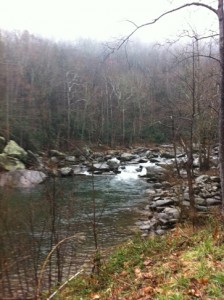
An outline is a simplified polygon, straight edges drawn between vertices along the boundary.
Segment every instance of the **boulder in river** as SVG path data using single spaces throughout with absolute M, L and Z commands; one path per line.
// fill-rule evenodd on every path
M 86 174 L 87 170 L 87 167 L 82 165 L 73 165 L 72 167 L 73 171 L 73 175 L 82 175 Z
M 120 162 L 117 158 L 114 158 L 107 160 L 107 163 L 111 170 L 117 170 L 119 168 Z
M 127 161 L 130 161 L 135 158 L 136 158 L 136 155 L 135 155 L 131 153 L 125 153 L 127 152 L 123 153 L 122 153 L 120 157 L 121 161 L 125 161 L 123 162 Z
M 73 172 L 73 169 L 70 167 L 64 167 L 60 169 L 61 176 L 71 176 Z
M 152 180 L 158 181 L 159 180 L 165 179 L 165 178 L 168 173 L 168 171 L 164 168 L 160 166 L 152 165 L 144 167 L 146 168 L 146 175 L 143 176 L 146 177 Z
M 110 170 L 110 168 L 108 164 L 104 162 L 100 163 L 94 163 L 89 169 L 90 172 L 94 171 L 105 172 L 109 172 Z
M 0 174 L 0 186 L 15 187 L 20 187 L 25 188 L 23 187 L 29 188 L 41 183 L 45 180 L 47 176 L 43 172 L 31 170 L 25 170 L 17 170 L 1 173 Z

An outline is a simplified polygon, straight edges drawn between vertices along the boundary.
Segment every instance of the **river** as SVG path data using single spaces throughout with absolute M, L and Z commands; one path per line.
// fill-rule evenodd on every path
M 38 279 L 40 267 L 50 250 L 60 241 L 67 237 L 75 235 L 78 237 L 62 243 L 51 257 L 45 271 L 41 288 L 48 289 L 55 285 L 56 281 L 64 280 L 79 270 L 82 264 L 90 259 L 90 255 L 94 250 L 96 241 L 100 249 L 104 249 L 120 243 L 132 235 L 135 222 L 139 216 L 137 209 L 144 207 L 147 202 L 145 191 L 150 184 L 138 177 L 136 170 L 137 166 L 133 165 L 125 168 L 121 173 L 116 175 L 80 176 L 65 178 L 50 179 L 44 184 L 31 189 L 0 190 L 0 199 L 1 219 L 0 224 L 1 242 L 0 246 L 1 264 L 0 298 L 13 297 L 18 297 L 18 295 L 24 299 L 32 298 Z M 94 242 L 94 233 L 98 235 Z

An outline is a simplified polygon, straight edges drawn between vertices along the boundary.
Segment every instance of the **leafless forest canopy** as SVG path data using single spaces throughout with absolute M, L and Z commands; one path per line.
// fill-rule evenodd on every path
M 152 142 L 168 142 L 174 139 L 187 139 L 190 134 L 190 128 L 194 127 L 194 142 L 215 142 L 217 137 L 217 130 L 219 87 L 218 43 L 215 38 L 207 39 L 199 39 L 195 33 L 174 43 L 169 42 L 163 45 L 144 45 L 138 42 L 130 41 L 120 50 L 116 51 L 110 46 L 89 40 L 84 40 L 74 43 L 56 42 L 31 35 L 27 32 L 2 32 L 0 34 L 0 100 L 1 104 L 0 121 L 1 135 L 8 139 L 13 138 L 22 146 L 33 150 L 54 148 L 67 149 L 71 147 L 78 141 L 105 144 L 110 146 Z

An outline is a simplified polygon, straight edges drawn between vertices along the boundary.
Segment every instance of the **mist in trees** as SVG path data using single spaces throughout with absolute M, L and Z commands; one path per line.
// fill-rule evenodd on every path
M 151 142 L 167 142 L 172 140 L 171 115 L 175 123 L 176 137 L 188 137 L 190 133 L 189 124 L 194 122 L 194 141 L 205 143 L 216 140 L 217 125 L 218 95 L 218 63 L 207 56 L 217 56 L 218 51 L 215 39 L 206 41 L 189 37 L 182 42 L 162 46 L 146 45 L 136 42 L 130 42 L 126 47 L 111 55 L 107 56 L 108 46 L 89 40 L 84 40 L 73 43 L 58 43 L 31 35 L 27 32 L 18 33 L 1 32 L 0 39 L 0 62 L 1 66 L 0 83 L 0 94 L 1 110 L 0 114 L 1 134 L 8 139 L 12 138 L 16 140 L 24 147 L 32 149 L 45 149 L 54 148 L 69 149 L 78 141 L 105 144 L 112 146 Z
M 192 163 L 193 146 L 197 144 L 201 170 L 209 169 L 210 148 L 218 141 L 218 121 L 220 90 L 220 66 L 218 61 L 219 53 L 217 38 L 200 39 L 195 32 L 188 33 L 177 42 L 160 45 L 146 45 L 132 40 L 117 52 L 113 52 L 108 46 L 89 40 L 81 40 L 75 43 L 56 42 L 38 37 L 26 32 L 2 32 L 0 34 L 0 135 L 17 141 L 22 147 L 35 151 L 53 149 L 72 150 L 78 142 L 103 144 L 113 147 L 119 145 L 124 147 L 139 144 L 172 142 L 174 146 L 181 145 L 187 154 L 189 172 L 193 170 Z M 52 214 L 48 225 L 51 230 L 50 248 L 62 239 L 55 230 L 55 215 L 53 199 L 49 196 L 49 210 Z M 37 267 L 41 256 L 37 253 L 35 272 L 32 281 L 37 281 Z M 58 262 L 58 282 L 62 277 L 62 268 Z M 29 226 L 33 226 L 35 220 L 31 219 Z M 59 261 L 58 257 L 64 253 L 55 252 Z M 53 279 L 49 277 L 49 287 Z

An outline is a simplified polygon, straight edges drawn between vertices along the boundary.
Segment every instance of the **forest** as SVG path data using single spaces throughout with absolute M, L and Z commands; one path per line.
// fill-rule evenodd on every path
M 44 292 L 50 293 L 74 272 L 75 256 L 79 259 L 79 244 L 54 248 L 73 237 L 75 232 L 79 237 L 84 237 L 83 228 L 91 231 L 87 243 L 93 235 L 97 254 L 100 237 L 96 235 L 97 221 L 95 213 L 100 209 L 103 213 L 99 216 L 100 222 L 105 213 L 107 223 L 109 218 L 104 209 L 109 207 L 105 201 L 111 199 L 102 192 L 109 192 L 113 197 L 110 203 L 116 203 L 115 195 L 121 199 L 116 208 L 121 210 L 126 200 L 137 201 L 144 200 L 141 193 L 152 181 L 142 181 L 138 176 L 125 188 L 125 181 L 117 178 L 118 173 L 128 173 L 121 153 L 117 154 L 116 150 L 131 152 L 135 148 L 143 149 L 150 157 L 138 156 L 138 163 L 146 162 L 150 159 L 157 159 L 149 163 L 158 162 L 158 145 L 165 144 L 173 149 L 175 161 L 171 168 L 177 170 L 178 195 L 180 186 L 187 194 L 187 204 L 193 213 L 192 222 L 196 219 L 195 205 L 197 198 L 194 194 L 194 176 L 193 153 L 198 160 L 200 172 L 208 171 L 210 164 L 210 160 L 218 143 L 220 100 L 222 93 L 220 63 L 219 37 L 215 35 L 201 37 L 193 30 L 185 32 L 175 40 L 168 40 L 163 44 L 145 44 L 133 39 L 118 40 L 114 43 L 102 43 L 91 40 L 79 40 L 75 42 L 59 42 L 31 34 L 27 31 L 19 32 L 0 31 L 0 136 L 5 142 L 14 141 L 23 148 L 39 155 L 44 162 L 42 167 L 50 177 L 46 185 L 40 185 L 35 192 L 9 189 L 1 190 L 2 231 L 1 280 L 3 293 L 6 297 L 21 294 L 24 299 L 39 299 L 40 294 Z M 72 163 L 82 163 L 79 155 L 75 158 L 75 150 L 84 149 L 86 144 L 89 149 L 105 150 L 104 154 L 97 156 L 100 152 L 92 152 L 91 163 L 85 156 L 83 165 L 90 167 L 91 176 L 71 176 L 65 179 L 60 171 L 67 157 L 72 159 Z M 94 177 L 95 165 L 100 165 L 118 157 L 121 161 L 123 169 L 110 177 Z M 180 167 L 177 162 L 177 154 L 183 154 L 186 159 Z M 158 200 L 179 203 L 179 196 L 169 193 L 176 200 L 164 199 Z M 186 170 L 184 180 L 180 175 L 180 169 L 184 166 Z M 221 204 L 221 196 L 211 201 Z M 51 157 L 50 153 L 62 154 L 61 157 Z M 212 188 L 220 189 L 220 184 L 214 183 Z M 127 219 L 122 211 L 121 223 Z M 206 199 L 198 199 L 208 206 Z M 52 249 L 57 251 L 49 259 Z M 111 209 L 112 221 L 114 221 L 113 209 Z M 131 153 L 122 153 L 133 158 Z M 50 264 L 45 271 L 45 262 Z M 167 207 L 178 212 L 177 208 Z M 146 151 L 151 145 L 153 150 Z M 220 181 L 216 176 L 210 177 Z M 164 186 L 166 195 L 168 187 Z M 131 187 L 134 192 L 130 194 Z
M 23 147 L 35 151 L 56 148 L 70 151 L 78 142 L 101 144 L 111 146 L 129 146 L 138 144 L 187 141 L 191 135 L 193 142 L 206 146 L 217 143 L 218 100 L 220 96 L 219 87 L 220 76 L 218 56 L 219 52 L 217 36 L 206 37 L 201 38 L 193 31 L 186 32 L 175 41 L 169 41 L 162 45 L 143 44 L 133 40 L 128 42 L 117 52 L 116 45 L 99 43 L 91 40 L 81 40 L 74 42 L 58 42 L 32 35 L 28 31 L 20 32 L 0 31 L 0 100 L 1 104 L 0 119 L 0 135 L 4 136 L 7 140 L 14 139 Z

